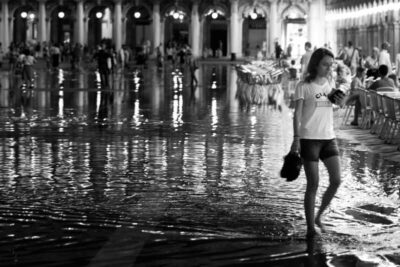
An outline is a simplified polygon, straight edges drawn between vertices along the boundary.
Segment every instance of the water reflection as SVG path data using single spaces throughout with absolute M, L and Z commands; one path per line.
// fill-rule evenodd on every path
M 192 88 L 187 85 L 187 70 L 179 70 L 177 77 L 174 68 L 167 67 L 162 72 L 151 69 L 113 75 L 109 88 L 98 87 L 95 73 L 39 73 L 35 90 L 23 90 L 17 86 L 17 78 L 3 73 L 1 77 L 0 150 L 0 225 L 0 248 L 14 248 L 0 250 L 0 257 L 8 264 L 16 259 L 29 265 L 37 258 L 39 248 L 41 256 L 57 256 L 66 262 L 75 259 L 78 265 L 85 265 L 110 240 L 118 236 L 120 251 L 127 251 L 134 240 L 145 240 L 146 244 L 137 255 L 136 262 L 144 265 L 158 258 L 172 266 L 175 260 L 165 255 L 165 251 L 174 252 L 189 260 L 202 251 L 214 263 L 236 264 L 245 258 L 247 263 L 253 263 L 273 260 L 276 264 L 291 258 L 303 263 L 309 260 L 320 266 L 341 253 L 362 251 L 372 254 L 393 255 L 400 244 L 398 221 L 399 181 L 399 165 L 382 159 L 376 154 L 353 150 L 355 145 L 341 140 L 341 154 L 344 182 L 326 219 L 329 232 L 318 242 L 316 252 L 307 254 L 307 245 L 304 241 L 305 227 L 303 212 L 304 173 L 296 182 L 287 183 L 278 176 L 284 152 L 289 149 L 292 135 L 290 112 L 252 106 L 245 112 L 240 110 L 236 95 L 236 73 L 231 65 L 201 65 L 198 71 L 199 86 Z M 321 187 L 327 187 L 327 173 L 321 172 Z M 81 259 L 72 255 L 79 250 Z

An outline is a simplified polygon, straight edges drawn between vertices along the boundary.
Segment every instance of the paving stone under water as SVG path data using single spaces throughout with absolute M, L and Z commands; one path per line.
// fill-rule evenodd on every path
M 232 65 L 202 65 L 199 71 L 200 86 L 194 89 L 189 87 L 186 70 L 172 72 L 169 67 L 160 72 L 149 68 L 140 75 L 136 73 L 116 74 L 109 89 L 99 89 L 94 73 L 39 72 L 36 89 L 25 91 L 18 89 L 18 78 L 2 73 L 0 124 L 0 257 L 5 265 L 36 266 L 72 265 L 77 266 L 97 266 L 133 264 L 140 266 L 188 266 L 197 265 L 226 266 L 267 263 L 271 266 L 325 266 L 330 262 L 348 266 L 367 257 L 384 261 L 388 259 L 398 263 L 400 241 L 399 212 L 400 164 L 371 151 L 360 149 L 363 141 L 349 140 L 339 133 L 343 183 L 325 218 L 327 232 L 314 242 L 306 242 L 303 203 L 305 180 L 303 171 L 297 180 L 289 183 L 279 177 L 279 171 L 292 140 L 291 111 L 285 106 L 282 111 L 269 107 L 257 106 L 242 107 L 235 98 L 236 74 Z M 328 183 L 327 173 L 321 164 L 318 204 Z

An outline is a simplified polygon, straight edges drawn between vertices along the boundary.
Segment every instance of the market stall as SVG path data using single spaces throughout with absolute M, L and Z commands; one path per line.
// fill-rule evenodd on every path
M 284 70 L 278 66 L 276 62 L 272 61 L 253 61 L 250 63 L 236 66 L 238 76 L 237 85 L 238 83 L 237 97 L 241 103 L 247 104 L 270 105 L 275 105 L 276 107 L 280 107 L 283 101 L 283 96 L 284 96 L 281 85 L 281 81 Z

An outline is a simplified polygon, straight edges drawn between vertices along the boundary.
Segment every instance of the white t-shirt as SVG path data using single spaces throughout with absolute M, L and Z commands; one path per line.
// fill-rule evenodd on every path
M 329 140 L 335 138 L 333 118 L 333 107 L 327 96 L 335 86 L 333 81 L 326 81 L 323 85 L 319 85 L 313 82 L 309 83 L 303 81 L 298 83 L 295 90 L 294 100 L 304 99 L 303 105 L 302 116 L 300 122 L 299 137 L 302 139 L 314 139 Z
M 312 52 L 311 50 L 307 50 L 305 54 L 301 57 L 300 61 L 301 65 L 301 72 L 303 77 L 304 77 L 307 71 L 308 65 L 309 62 L 312 54 Z
M 388 73 L 391 74 L 392 72 L 392 66 L 390 56 L 387 50 L 382 50 L 379 55 L 379 65 L 384 65 L 388 66 Z

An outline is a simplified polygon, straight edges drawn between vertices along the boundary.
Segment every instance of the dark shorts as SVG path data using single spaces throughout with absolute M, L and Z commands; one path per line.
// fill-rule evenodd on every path
M 300 144 L 301 158 L 306 161 L 319 161 L 319 159 L 324 160 L 330 157 L 335 156 L 339 156 L 339 151 L 336 139 L 325 140 L 305 139 L 301 139 Z

